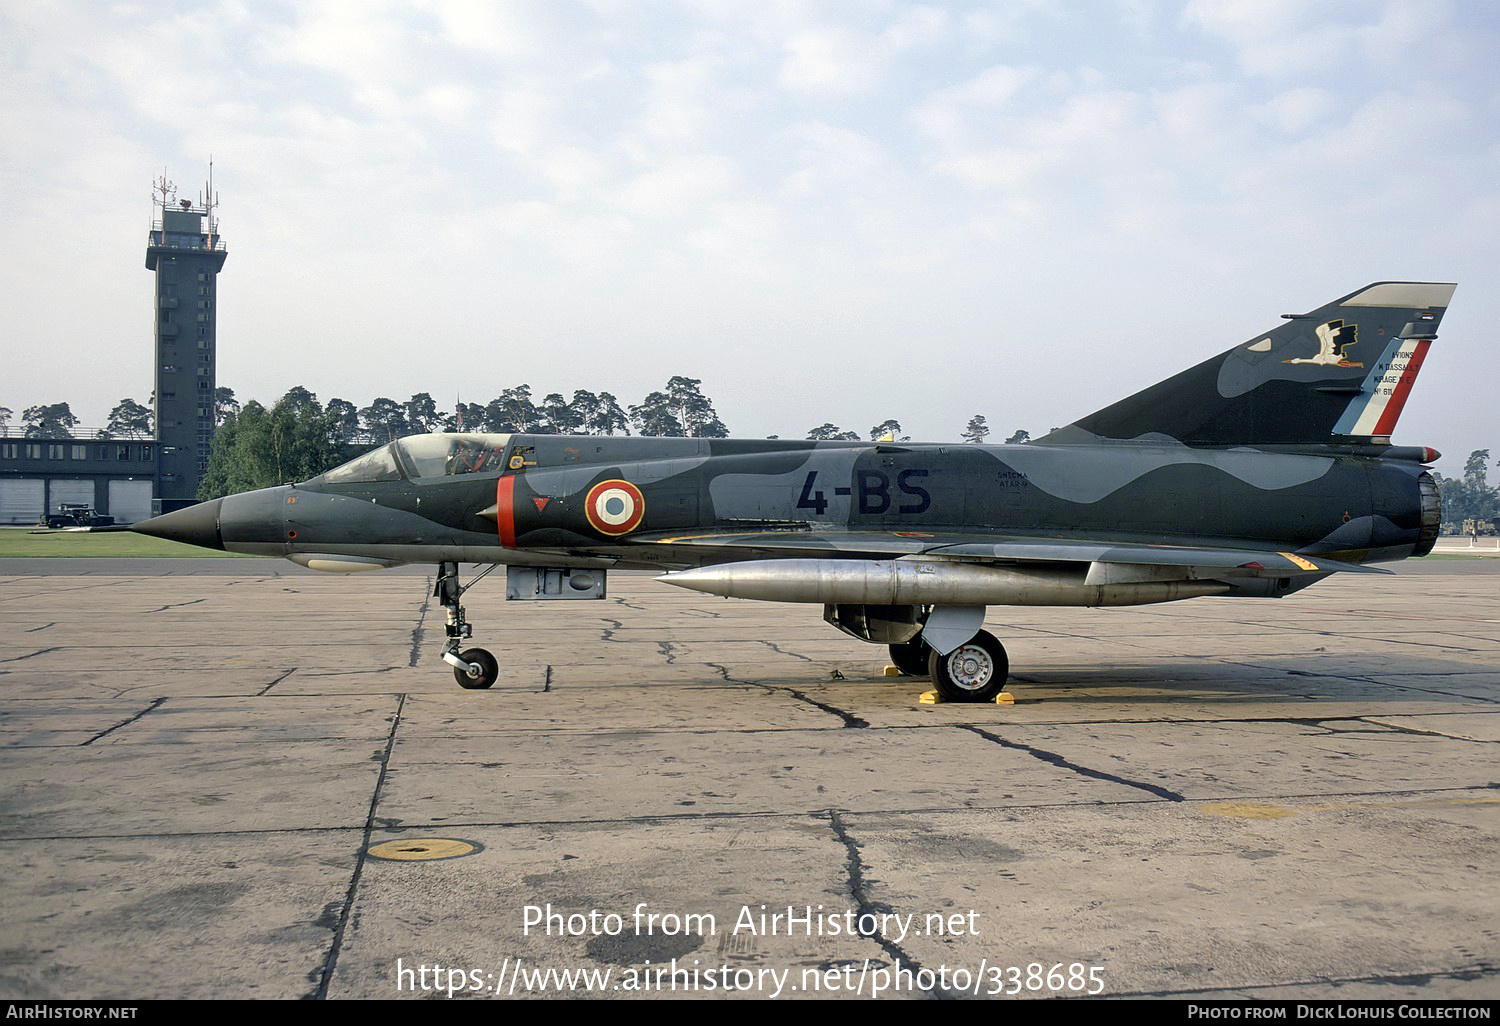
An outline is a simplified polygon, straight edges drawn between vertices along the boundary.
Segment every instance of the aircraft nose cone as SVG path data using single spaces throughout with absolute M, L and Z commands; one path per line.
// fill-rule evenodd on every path
M 134 532 L 213 549 L 224 550 L 219 528 L 221 499 L 214 499 L 133 524 L 131 528 Z

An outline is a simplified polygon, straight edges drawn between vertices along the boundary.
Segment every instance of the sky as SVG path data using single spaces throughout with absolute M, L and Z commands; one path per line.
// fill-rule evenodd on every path
M 125 3 L 0 0 L 0 322 L 4 336 L 0 404 L 13 409 L 65 400 L 87 425 L 101 425 L 120 398 L 147 399 L 152 383 L 152 275 L 143 266 L 154 179 L 164 174 L 196 200 L 211 160 L 228 260 L 219 279 L 218 384 L 268 404 L 294 385 L 357 403 L 429 392 L 447 409 L 529 383 L 535 396 L 588 388 L 633 404 L 677 374 L 699 379 L 733 435 L 799 437 L 826 421 L 860 433 L 891 417 L 915 440 L 953 440 L 981 413 L 1000 440 L 1019 428 L 1038 436 L 1375 280 L 1457 281 L 1455 298 L 1395 437 L 1446 451 L 1441 470 L 1458 474 L 1470 449 L 1500 446 L 1493 406 L 1500 361 L 1490 328 L 1500 317 L 1500 5 L 1462 0 L 1148 0 L 947 2 L 679 0 Z

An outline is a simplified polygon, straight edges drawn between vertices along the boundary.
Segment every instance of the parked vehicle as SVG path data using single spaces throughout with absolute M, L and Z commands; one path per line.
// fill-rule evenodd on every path
M 86 504 L 60 504 L 56 513 L 45 514 L 39 525 L 54 529 L 72 527 L 94 527 L 111 526 L 116 522 L 113 516 L 98 515 L 92 507 Z

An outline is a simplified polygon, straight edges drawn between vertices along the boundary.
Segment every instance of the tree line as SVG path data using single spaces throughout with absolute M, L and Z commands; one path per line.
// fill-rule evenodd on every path
M 1477 530 L 1479 521 L 1489 521 L 1492 525 L 1500 516 L 1500 487 L 1490 485 L 1487 479 L 1487 467 L 1491 460 L 1491 449 L 1473 450 L 1467 459 L 1462 477 L 1446 478 L 1435 472 L 1441 498 L 1444 529 L 1450 533 L 1466 531 L 1465 521 L 1473 521 Z M 1500 468 L 1500 461 L 1496 461 L 1496 466 Z
M 574 391 L 571 400 L 556 392 L 535 400 L 529 384 L 507 389 L 489 403 L 456 403 L 452 410 L 440 410 L 430 393 L 419 393 L 404 402 L 380 396 L 364 407 L 336 397 L 324 405 L 304 386 L 295 386 L 269 408 L 253 400 L 241 406 L 230 389 L 218 389 L 220 419 L 198 496 L 205 499 L 318 475 L 366 448 L 413 434 L 464 431 L 503 433 L 629 435 L 664 437 L 727 437 L 730 431 L 718 416 L 711 399 L 702 393 L 701 380 L 674 375 L 663 389 L 651 392 L 639 404 L 625 407 L 609 392 Z
M 21 415 L 22 435 L 27 438 L 46 439 L 62 439 L 74 437 L 80 421 L 72 412 L 67 402 L 33 406 L 25 409 Z M 150 410 L 127 398 L 111 412 L 107 427 L 97 430 L 95 438 L 151 438 L 153 423 Z M 15 414 L 8 407 L 0 407 L 0 430 L 8 433 L 10 420 Z
M 653 391 L 640 404 L 623 408 L 612 393 L 575 390 L 571 400 L 556 392 L 536 401 L 528 384 L 518 385 L 486 403 L 456 403 L 452 410 L 440 410 L 430 393 L 419 393 L 404 402 L 380 396 L 364 407 L 336 397 L 323 406 L 305 386 L 295 386 L 282 397 L 298 415 L 320 415 L 332 441 L 340 445 L 381 444 L 413 433 L 468 431 L 495 433 L 628 434 L 657 437 L 727 437 L 729 433 L 697 379 L 673 376 L 663 390 Z M 153 433 L 154 392 L 146 406 L 128 397 L 111 409 L 106 427 L 96 432 L 99 438 L 150 438 Z M 22 416 L 26 438 L 72 438 L 79 423 L 66 402 L 27 408 Z M 219 387 L 214 394 L 215 425 L 220 426 L 243 411 L 232 388 Z M 806 432 L 807 440 L 862 440 L 860 435 L 827 422 Z M 869 440 L 909 441 L 897 419 L 889 418 L 868 429 Z M 974 415 L 961 436 L 965 442 L 984 443 L 991 432 L 983 415 Z M 1030 440 L 1030 433 L 1020 429 L 1007 438 L 1006 445 Z M 0 406 L 0 428 L 6 428 L 13 412 Z
M 404 401 L 379 396 L 364 408 L 342 398 L 332 398 L 322 407 L 313 393 L 298 385 L 282 398 L 298 411 L 317 411 L 326 417 L 326 426 L 334 441 L 347 444 L 380 444 L 415 433 L 466 431 L 500 433 L 631 434 L 677 437 L 726 437 L 729 433 L 709 398 L 702 393 L 700 380 L 674 375 L 662 390 L 650 392 L 638 405 L 623 407 L 612 393 L 574 390 L 571 399 L 554 392 L 537 400 L 528 384 L 507 389 L 487 403 L 457 402 L 452 409 L 441 409 L 430 393 L 421 392 Z M 228 395 L 222 406 L 221 422 L 242 411 L 231 390 L 219 389 Z
M 697 379 L 673 376 L 664 389 L 651 392 L 640 404 L 623 408 L 612 393 L 575 390 L 570 400 L 555 392 L 536 401 L 528 384 L 511 387 L 487 403 L 456 403 L 452 410 L 440 410 L 430 393 L 419 393 L 404 401 L 379 396 L 364 408 L 339 397 L 322 404 L 305 386 L 295 386 L 282 397 L 298 415 L 320 415 L 333 442 L 343 445 L 380 444 L 411 434 L 468 430 L 493 433 L 630 434 L 658 437 L 727 437 L 729 433 Z M 154 392 L 145 406 L 132 398 L 122 399 L 109 413 L 107 426 L 96 433 L 99 438 L 150 438 L 153 433 Z M 28 407 L 22 414 L 25 438 L 72 438 L 79 423 L 66 402 Z M 218 387 L 214 399 L 216 427 L 243 412 L 232 388 Z M 862 440 L 860 435 L 827 422 L 806 432 L 808 440 Z M 868 439 L 909 441 L 897 419 L 889 418 L 869 428 Z M 961 436 L 965 442 L 984 443 L 991 432 L 983 415 L 974 415 Z M 1007 438 L 1007 445 L 1027 441 L 1031 434 L 1021 429 Z M 6 429 L 14 411 L 0 406 L 0 429 Z
M 843 430 L 829 421 L 807 432 L 807 440 L 863 440 L 857 432 Z M 888 419 L 869 428 L 868 437 L 871 441 L 891 440 L 896 441 L 911 441 L 910 437 L 901 434 L 902 428 L 898 420 Z M 966 443 L 984 444 L 991 432 L 984 416 L 976 414 L 969 422 L 961 437 Z M 1008 437 L 1005 444 L 1018 444 L 1030 440 L 1031 436 L 1028 431 L 1018 430 Z

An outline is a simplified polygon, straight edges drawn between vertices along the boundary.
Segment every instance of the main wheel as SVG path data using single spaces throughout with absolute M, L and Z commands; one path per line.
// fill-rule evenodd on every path
M 893 664 L 906 676 L 923 677 L 928 676 L 930 660 L 933 653 L 931 647 L 919 636 L 910 641 L 887 646 Z
M 472 677 L 462 668 L 454 668 L 454 676 L 460 686 L 466 689 L 489 689 L 498 678 L 498 663 L 494 656 L 486 650 L 476 648 L 460 652 L 458 657 L 466 663 L 477 664 L 480 669 L 478 676 Z
M 939 693 L 945 700 L 960 702 L 982 702 L 991 700 L 1001 691 L 1008 676 L 1008 659 L 1003 645 L 989 632 L 981 630 L 972 639 L 946 655 L 933 651 L 929 663 L 931 677 Z

